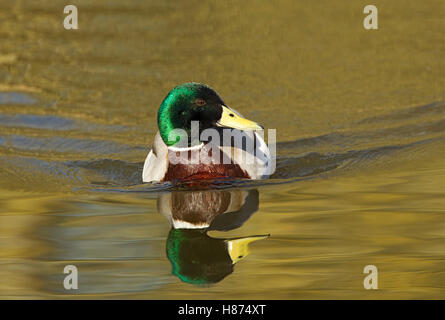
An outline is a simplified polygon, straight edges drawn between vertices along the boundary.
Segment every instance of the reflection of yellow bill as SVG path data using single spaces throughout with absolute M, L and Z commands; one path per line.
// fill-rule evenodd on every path
M 220 119 L 217 123 L 218 126 L 232 128 L 246 131 L 253 130 L 263 130 L 262 126 L 255 122 L 242 117 L 232 110 L 226 106 L 222 106 L 223 110 L 222 115 Z
M 249 254 L 249 250 L 248 245 L 253 242 L 259 240 L 265 239 L 269 237 L 269 235 L 264 235 L 262 236 L 255 236 L 244 238 L 235 239 L 231 240 L 227 240 L 228 251 L 231 258 L 233 264 L 234 264 L 241 260 Z

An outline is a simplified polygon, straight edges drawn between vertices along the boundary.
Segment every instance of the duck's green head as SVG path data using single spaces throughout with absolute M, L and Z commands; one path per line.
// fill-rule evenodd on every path
M 176 129 L 180 129 L 187 134 L 189 144 L 191 137 L 191 125 L 192 121 L 199 121 L 199 137 L 204 129 L 218 127 L 227 127 L 242 130 L 262 130 L 263 128 L 255 122 L 245 119 L 236 112 L 225 105 L 222 99 L 213 89 L 206 85 L 201 83 L 186 83 L 178 86 L 171 90 L 161 104 L 158 113 L 158 125 L 161 137 L 167 146 L 172 146 L 178 143 L 184 136 L 177 133 L 182 131 L 171 132 Z

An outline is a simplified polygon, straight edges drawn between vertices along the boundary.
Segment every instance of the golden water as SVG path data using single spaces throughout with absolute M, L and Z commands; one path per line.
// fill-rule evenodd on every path
M 379 8 L 379 30 L 368 31 L 363 28 L 363 7 L 368 3 L 361 1 L 319 1 L 308 3 L 289 1 L 75 1 L 79 11 L 79 30 L 67 31 L 63 27 L 65 1 L 0 1 L 0 297 L 5 298 L 241 298 L 361 298 L 445 298 L 445 2 L 441 0 L 380 0 L 372 2 Z M 158 105 L 173 86 L 188 81 L 206 82 L 219 92 L 227 104 L 268 128 L 277 128 L 278 170 L 267 184 L 233 182 L 234 192 L 255 190 L 259 208 L 238 227 L 227 231 L 209 231 L 208 237 L 223 239 L 271 234 L 269 238 L 250 243 L 248 254 L 221 281 L 206 285 L 190 285 L 174 275 L 166 251 L 171 224 L 158 210 L 158 199 L 173 192 L 169 185 L 148 185 L 141 182 L 142 165 L 157 129 L 155 119 Z M 72 263 L 79 269 L 79 290 L 66 291 L 63 286 L 63 268 Z M 370 264 L 378 267 L 379 290 L 363 289 L 363 267 Z

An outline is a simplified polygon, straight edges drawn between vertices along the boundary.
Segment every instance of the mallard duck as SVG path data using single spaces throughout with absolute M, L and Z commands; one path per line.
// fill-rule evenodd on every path
M 144 182 L 224 178 L 236 178 L 259 179 L 266 178 L 269 174 L 270 152 L 261 135 L 263 127 L 256 123 L 243 117 L 233 109 L 229 108 L 215 91 L 207 85 L 199 83 L 184 83 L 171 90 L 162 102 L 159 109 L 157 118 L 158 130 L 152 148 L 145 160 L 142 177 Z M 245 137 L 241 145 L 234 145 L 232 139 L 222 141 L 223 129 L 231 128 L 233 132 L 243 133 Z M 215 129 L 220 135 L 216 150 L 210 142 L 215 143 L 214 139 L 202 138 L 206 129 Z M 200 158 L 204 151 L 211 156 L 210 160 L 204 161 Z M 200 125 L 197 132 L 193 130 L 193 120 Z M 249 156 L 253 157 L 253 161 L 245 161 Z M 198 162 L 181 160 L 199 159 Z M 194 132 L 198 139 L 194 139 Z

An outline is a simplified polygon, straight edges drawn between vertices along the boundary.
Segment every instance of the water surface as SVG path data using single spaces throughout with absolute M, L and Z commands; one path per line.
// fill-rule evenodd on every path
M 379 1 L 379 31 L 366 31 L 362 25 L 364 3 L 318 1 L 309 5 L 285 0 L 270 2 L 246 1 L 213 2 L 193 1 L 77 1 L 80 30 L 68 31 L 62 28 L 64 1 L 0 1 L 0 269 L 0 298 L 111 298 L 188 299 L 419 298 L 445 298 L 445 84 L 444 1 Z M 142 165 L 156 132 L 156 114 L 159 104 L 172 87 L 186 81 L 206 82 L 219 92 L 227 104 L 268 128 L 277 128 L 277 171 L 267 182 L 225 181 L 201 191 L 164 184 L 141 184 Z M 172 230 L 175 218 L 192 213 L 206 220 L 209 230 Z M 69 292 L 63 288 L 63 267 L 72 264 L 79 268 L 79 290 Z M 363 267 L 372 264 L 379 268 L 379 289 L 368 291 L 363 288 Z

